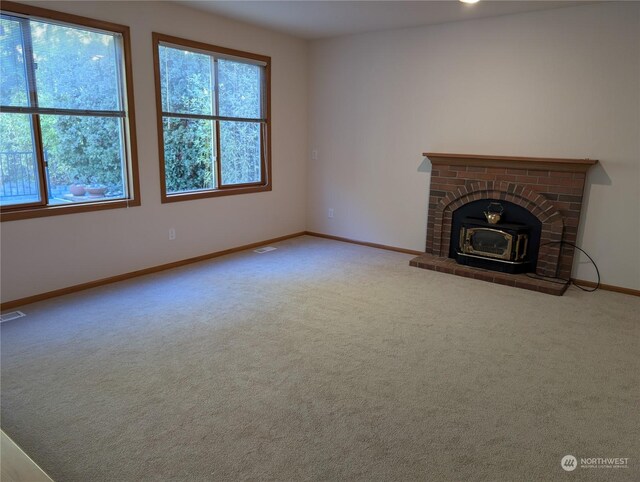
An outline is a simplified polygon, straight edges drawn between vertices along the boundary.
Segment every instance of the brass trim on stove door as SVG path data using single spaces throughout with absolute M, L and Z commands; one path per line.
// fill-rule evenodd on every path
M 528 236 L 525 234 L 518 234 L 517 238 L 515 250 L 515 259 L 520 260 L 524 259 L 526 255 L 528 246 Z M 522 240 L 524 245 L 523 246 L 521 251 L 520 249 Z
M 510 234 L 500 230 L 488 228 L 467 228 L 464 243 L 464 247 L 463 252 L 473 254 L 499 259 L 507 260 L 511 260 L 511 252 L 514 236 Z M 502 236 L 507 242 L 507 246 L 502 254 L 491 253 L 474 249 L 471 243 L 471 238 L 474 233 L 481 231 L 492 231 Z

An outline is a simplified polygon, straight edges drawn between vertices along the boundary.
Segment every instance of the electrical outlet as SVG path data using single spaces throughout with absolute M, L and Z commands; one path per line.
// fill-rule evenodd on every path
M 328 218 L 334 218 L 334 210 L 333 208 L 329 208 L 328 211 Z
M 318 158 L 318 151 L 319 150 L 315 149 L 311 151 L 311 160 L 317 160 Z
M 169 231 L 169 240 L 175 240 L 176 238 L 176 232 L 175 228 L 170 228 Z

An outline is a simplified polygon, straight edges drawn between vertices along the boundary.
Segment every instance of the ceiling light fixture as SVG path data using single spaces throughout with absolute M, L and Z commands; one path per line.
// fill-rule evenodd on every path
M 474 4 L 478 2 L 480 0 L 459 0 L 463 3 L 470 4 Z

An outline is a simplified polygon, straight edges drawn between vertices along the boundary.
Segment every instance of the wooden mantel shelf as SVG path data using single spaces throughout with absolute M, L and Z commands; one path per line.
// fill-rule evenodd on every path
M 584 159 L 550 158 L 526 157 L 503 156 L 491 155 L 459 154 L 445 153 L 423 153 L 424 156 L 430 159 L 433 165 L 443 164 L 485 167 L 497 167 L 517 169 L 540 170 L 560 171 L 569 172 L 585 172 L 592 166 L 599 162 L 598 160 Z

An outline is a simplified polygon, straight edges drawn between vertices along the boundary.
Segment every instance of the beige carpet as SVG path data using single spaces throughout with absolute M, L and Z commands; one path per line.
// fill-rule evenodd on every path
M 277 251 L 257 255 L 251 251 L 24 307 L 28 317 L 2 325 L 2 427 L 57 481 L 224 480 L 476 480 L 499 481 L 550 480 L 639 480 L 640 474 L 639 372 L 640 298 L 600 291 L 590 295 L 571 288 L 562 298 L 409 267 L 411 256 L 305 236 L 278 244 Z M 578 469 L 570 474 L 563 471 L 559 460 L 568 453 L 580 457 L 629 457 L 629 469 Z

